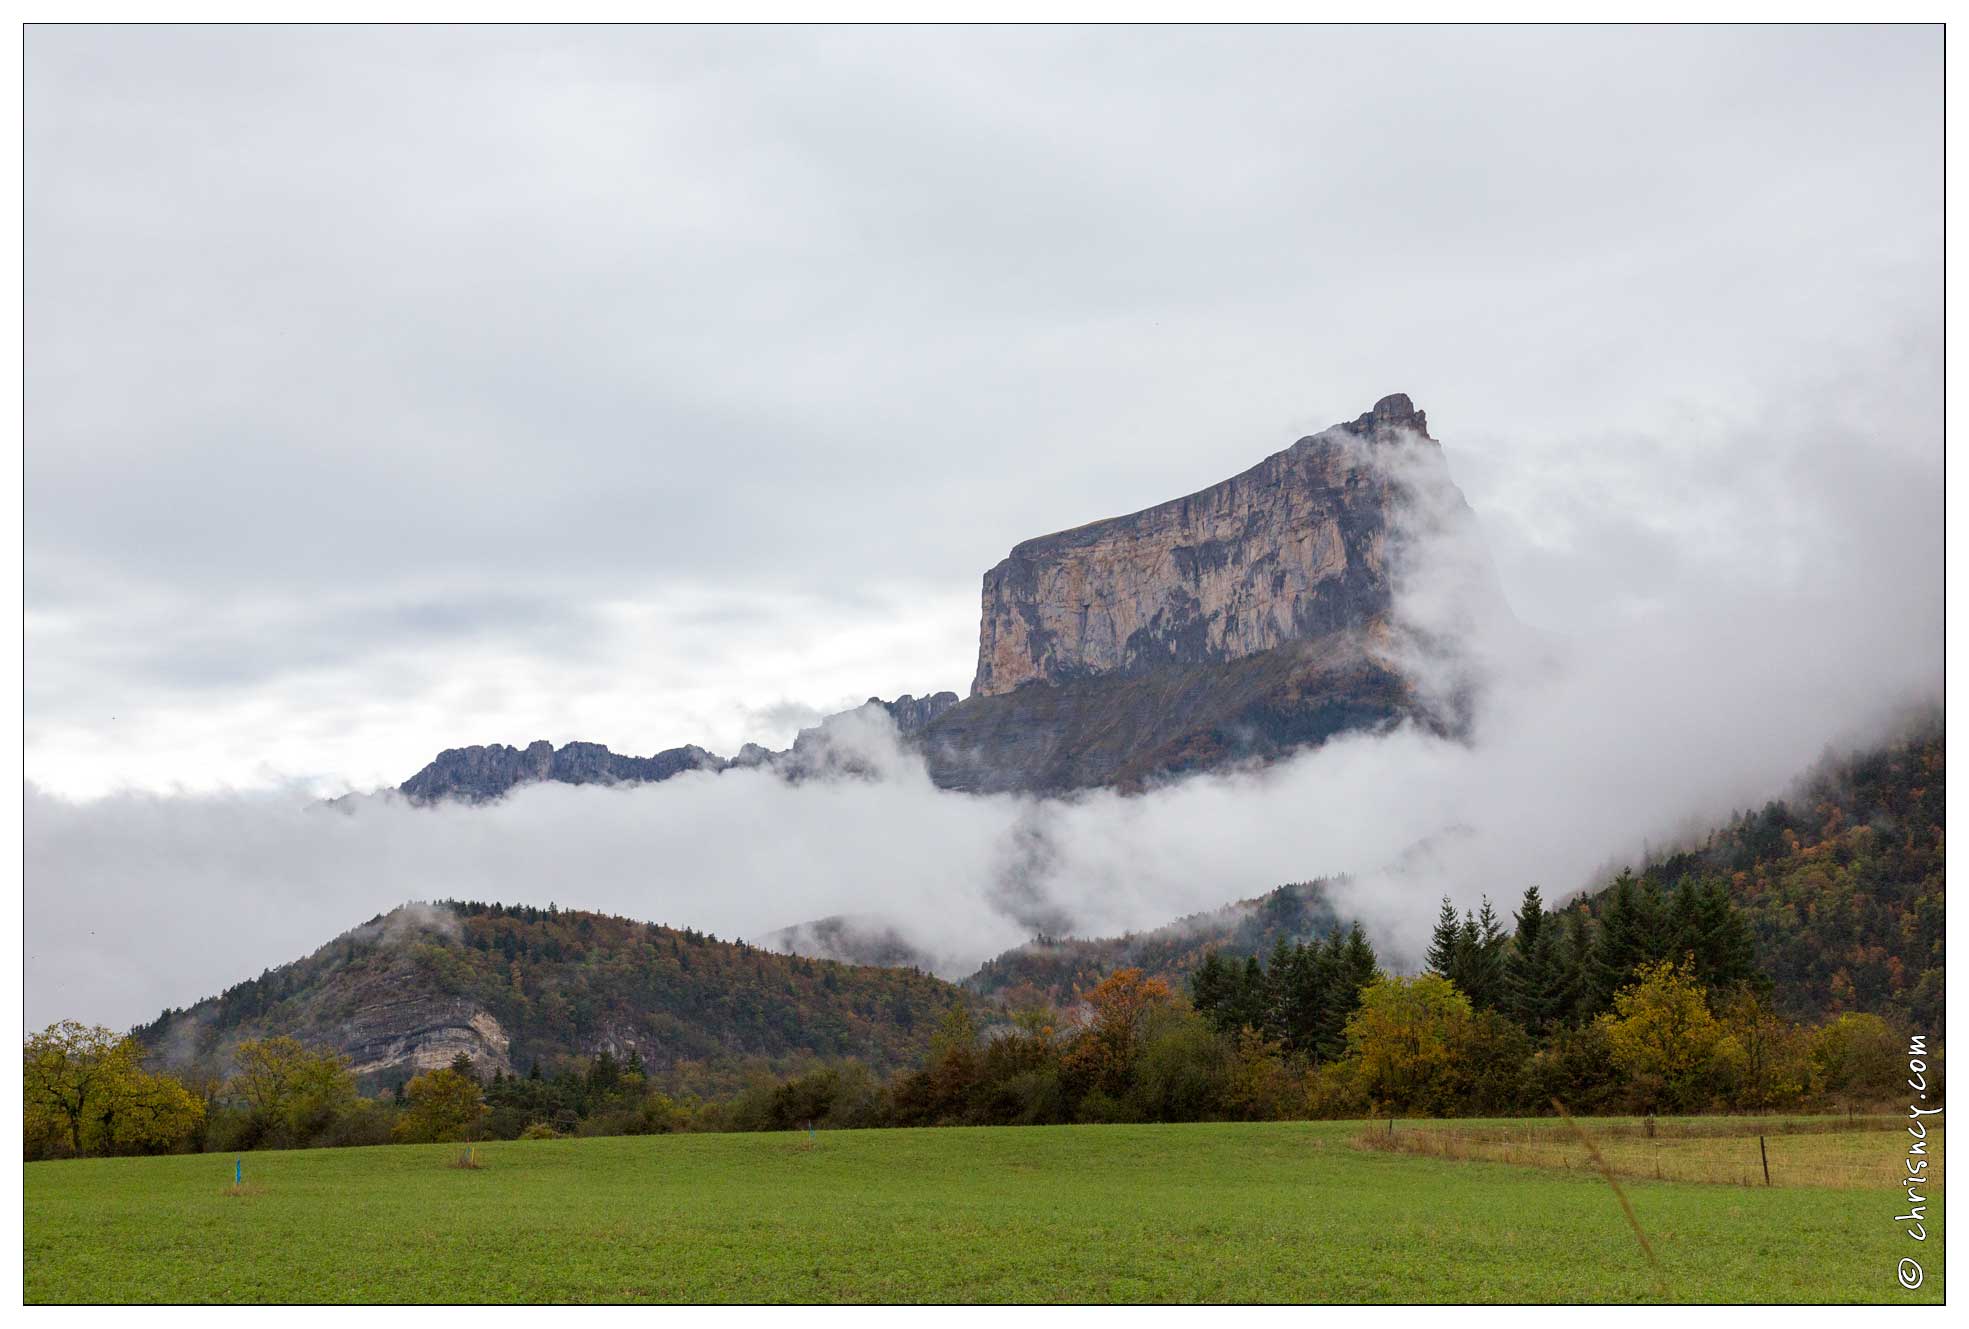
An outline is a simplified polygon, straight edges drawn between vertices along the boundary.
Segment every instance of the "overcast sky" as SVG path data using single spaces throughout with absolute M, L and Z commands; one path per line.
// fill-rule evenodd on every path
M 982 573 L 1021 539 L 1197 490 L 1398 390 L 1428 411 L 1520 617 L 1564 640 L 1642 632 L 1661 614 L 1744 623 L 1740 605 L 1812 606 L 1841 683 L 1789 712 L 1785 762 L 1843 728 L 1832 701 L 1940 677 L 1942 197 L 1940 29 L 765 29 L 32 28 L 27 33 L 27 756 L 31 903 L 69 886 L 52 807 L 117 791 L 329 791 L 397 784 L 445 746 L 585 738 L 637 755 L 693 741 L 727 752 L 873 694 L 969 689 Z

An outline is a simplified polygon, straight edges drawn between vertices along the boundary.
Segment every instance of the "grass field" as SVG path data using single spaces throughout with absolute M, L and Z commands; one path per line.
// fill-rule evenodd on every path
M 1785 1119 L 1733 1118 L 1594 1119 L 1584 1123 L 1604 1163 L 1619 1177 L 1735 1185 L 1893 1190 L 1904 1175 L 1906 1117 L 1814 1117 Z M 1485 1123 L 1441 1122 L 1409 1124 L 1384 1136 L 1379 1122 L 1355 1136 L 1358 1143 L 1448 1159 L 1497 1161 L 1546 1168 L 1593 1170 L 1597 1165 L 1576 1133 L 1560 1120 L 1544 1119 Z M 1943 1181 L 1942 1130 L 1929 1130 L 1926 1175 L 1938 1190 Z
M 900 1130 L 789 1135 L 704 1135 L 483 1144 L 477 1171 L 454 1168 L 455 1145 L 248 1154 L 246 1195 L 229 1195 L 232 1159 L 201 1156 L 36 1163 L 25 1167 L 25 1272 L 27 1301 L 1653 1301 L 1664 1296 L 1605 1183 L 1590 1173 L 1358 1148 L 1359 1123 Z M 1747 1187 L 1632 1179 L 1625 1188 L 1663 1263 L 1667 1300 L 1940 1302 L 1942 1293 L 1940 1197 L 1930 1200 L 1929 1241 L 1917 1248 L 1893 1221 L 1905 1197 L 1895 1187 Z M 1913 1294 L 1896 1285 L 1896 1261 L 1920 1257 L 1928 1280 Z M 1855 1137 L 1897 1160 L 1907 1137 L 1882 1131 Z

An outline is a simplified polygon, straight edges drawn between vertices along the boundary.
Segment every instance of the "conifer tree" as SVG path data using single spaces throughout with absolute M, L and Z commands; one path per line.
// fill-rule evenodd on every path
M 1537 886 L 1527 887 L 1515 920 L 1515 929 L 1505 966 L 1503 1010 L 1530 1032 L 1543 1033 L 1564 1015 L 1568 999 L 1558 918 L 1546 915 Z
M 1447 894 L 1443 899 L 1426 958 L 1427 971 L 1441 977 L 1452 978 L 1462 937 L 1462 933 L 1454 906 Z
M 1470 933 L 1470 952 L 1466 963 L 1469 981 L 1466 991 L 1477 1009 L 1496 1009 L 1503 1004 L 1506 952 L 1509 940 L 1503 930 L 1487 894 L 1483 898 Z

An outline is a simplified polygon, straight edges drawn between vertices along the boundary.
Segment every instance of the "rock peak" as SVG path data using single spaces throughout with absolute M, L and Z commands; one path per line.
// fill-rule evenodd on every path
M 1355 430 L 1394 429 L 1410 429 L 1426 437 L 1428 433 L 1426 413 L 1417 409 L 1408 395 L 1395 392 L 1378 400 L 1370 411 L 1353 422 Z

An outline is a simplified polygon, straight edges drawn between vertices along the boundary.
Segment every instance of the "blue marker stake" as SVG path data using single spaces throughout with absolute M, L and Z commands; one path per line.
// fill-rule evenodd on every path
M 242 1174 L 243 1160 L 236 1158 L 235 1163 L 235 1187 L 242 1185 Z

